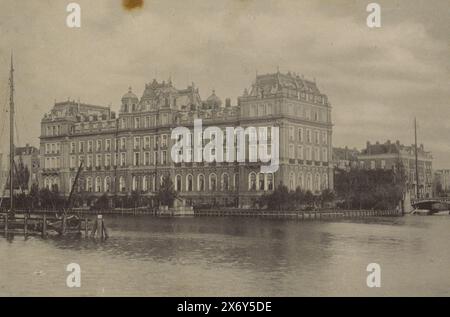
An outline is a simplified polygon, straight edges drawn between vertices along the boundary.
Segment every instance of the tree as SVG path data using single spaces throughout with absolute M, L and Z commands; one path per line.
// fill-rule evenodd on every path
M 102 211 L 108 209 L 109 209 L 109 199 L 107 194 L 105 192 L 103 195 L 98 198 L 95 202 L 93 206 L 93 209 L 100 211 Z
M 315 199 L 315 197 L 313 193 L 309 190 L 307 190 L 304 196 L 304 200 L 306 204 L 310 206 L 314 203 Z
M 305 200 L 305 192 L 299 187 L 297 187 L 295 191 L 291 192 L 291 197 L 292 197 L 291 201 L 293 202 L 294 206 L 295 207 L 299 207 Z
M 29 207 L 33 209 L 33 208 L 39 204 L 39 189 L 37 184 L 35 183 L 33 183 L 30 189 L 29 195 L 30 197 L 30 205 Z
M 15 167 L 14 172 L 14 181 L 13 183 L 14 189 L 19 189 L 26 190 L 28 189 L 28 185 L 30 174 L 28 167 L 24 165 L 22 159 L 20 158 L 18 164 L 14 164 Z
M 395 169 L 390 170 L 378 169 L 371 170 L 361 169 L 353 169 L 349 171 L 341 170 L 336 171 L 335 178 L 335 189 L 338 197 L 344 200 L 346 208 L 371 209 L 382 209 L 395 208 L 404 196 L 406 183 L 404 173 L 400 165 Z
M 335 195 L 333 191 L 329 189 L 324 189 L 321 194 L 320 196 L 320 200 L 322 204 L 331 202 L 335 199 Z
M 175 191 L 174 186 L 169 176 L 164 176 L 163 181 L 160 187 L 157 195 L 159 204 L 160 205 L 172 207 L 174 201 L 177 196 L 177 192 Z
M 281 182 L 275 189 L 274 191 L 269 194 L 264 194 L 259 200 L 259 206 L 267 206 L 268 209 L 275 210 L 279 210 L 288 209 L 291 203 L 292 194 L 289 191 L 287 187 Z

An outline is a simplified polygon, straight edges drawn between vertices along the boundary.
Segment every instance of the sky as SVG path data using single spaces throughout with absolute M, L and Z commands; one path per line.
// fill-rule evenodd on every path
M 365 147 L 366 142 L 397 140 L 407 145 L 414 142 L 413 120 L 418 119 L 418 139 L 434 156 L 433 168 L 450 168 L 450 76 L 450 18 L 450 0 L 397 0 L 377 1 L 381 8 L 381 28 L 368 28 L 366 6 L 373 1 L 266 0 L 145 0 L 141 9 L 125 10 L 120 0 L 30 0 L 24 1 L 0 0 L 0 104 L 2 111 L 0 131 L 3 151 L 7 142 L 7 114 L 4 109 L 8 96 L 8 78 L 10 54 L 14 50 L 18 143 L 39 145 L 40 120 L 56 101 L 71 99 L 93 104 L 108 105 L 118 111 L 121 97 L 130 87 L 141 97 L 145 84 L 156 78 L 161 81 L 171 78 L 176 88 L 184 88 L 193 81 L 199 87 L 202 98 L 206 99 L 213 89 L 223 100 L 229 96 L 234 104 L 246 87 L 250 87 L 257 74 L 291 71 L 316 80 L 319 89 L 327 95 L 332 105 L 333 146 Z M 75 29 L 66 27 L 66 5 L 76 1 L 81 7 L 81 28 Z

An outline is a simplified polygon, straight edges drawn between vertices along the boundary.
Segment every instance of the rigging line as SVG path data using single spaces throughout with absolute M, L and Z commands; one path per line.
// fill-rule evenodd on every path
M 2 116 L 1 128 L 0 133 L 0 142 L 1 142 L 3 138 L 3 134 L 5 129 L 5 122 L 6 116 Z
M 5 121 L 7 116 L 6 113 L 8 113 L 7 109 L 8 99 L 8 95 L 6 92 L 4 98 L 5 98 L 4 103 L 2 103 L 3 106 L 1 110 L 2 116 L 1 128 L 0 137 L 0 142 L 3 143 L 3 136 L 6 124 L 6 122 Z M 8 82 L 5 82 L 5 87 L 6 87 L 4 91 L 8 91 Z M 3 115 L 4 114 L 6 115 Z
M 20 140 L 18 130 L 17 123 L 16 119 L 14 122 L 15 130 L 16 143 L 14 144 L 18 145 L 20 144 Z M 15 148 L 18 146 L 13 147 Z

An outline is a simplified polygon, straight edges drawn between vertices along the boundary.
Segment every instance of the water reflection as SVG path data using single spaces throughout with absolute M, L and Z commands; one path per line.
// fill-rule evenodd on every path
M 162 295 L 254 296 L 335 295 L 436 295 L 449 294 L 450 276 L 447 269 L 450 263 L 450 253 L 448 249 L 450 217 L 415 217 L 360 219 L 354 221 L 304 222 L 243 218 L 176 218 L 134 217 L 106 217 L 110 238 L 104 241 L 81 238 L 47 238 L 30 237 L 27 242 L 19 236 L 0 239 L 1 272 L 0 279 L 0 295 Z M 79 263 L 82 268 L 82 288 L 74 290 L 65 288 L 65 265 L 73 262 Z M 380 263 L 383 271 L 383 288 L 375 290 L 367 288 L 365 281 L 367 264 L 372 262 Z

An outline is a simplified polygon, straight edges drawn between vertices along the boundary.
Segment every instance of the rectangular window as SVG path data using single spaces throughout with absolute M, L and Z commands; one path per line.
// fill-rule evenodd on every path
M 306 160 L 311 161 L 311 149 L 310 147 L 306 147 Z
M 97 152 L 101 151 L 102 145 L 102 140 L 100 139 L 99 138 L 96 142 L 96 150 Z
M 150 136 L 145 136 L 144 139 L 144 147 L 147 149 L 151 148 L 150 147 Z
M 165 135 L 162 135 L 161 145 L 162 147 L 166 147 L 167 145 L 167 135 L 163 134 Z
M 123 168 L 126 164 L 126 153 L 122 152 L 120 155 L 120 164 Z
M 93 141 L 91 140 L 88 141 L 87 149 L 88 153 L 91 153 L 93 150 Z
M 324 162 L 328 162 L 328 152 L 327 148 L 323 148 L 322 151 L 322 161 Z
M 79 158 L 79 159 L 78 165 L 81 166 L 79 165 L 84 164 L 84 156 L 80 155 Z
M 106 154 L 105 157 L 105 167 L 110 167 L 111 163 L 111 156 L 110 154 Z
M 150 166 L 150 152 L 145 152 L 144 155 L 144 164 L 148 166 L 149 164 Z
M 76 158 L 75 156 L 71 156 L 70 159 L 70 168 L 75 168 L 76 166 Z
M 140 119 L 139 117 L 135 117 L 134 120 L 134 128 L 136 129 L 140 128 Z
M 79 141 L 79 153 L 84 153 L 84 149 L 85 145 L 84 141 Z
M 298 151 L 297 155 L 298 159 L 303 160 L 303 148 L 302 146 L 298 146 Z
M 163 115 L 162 113 L 162 117 L 161 122 L 162 120 L 161 124 L 163 125 L 166 125 L 168 122 L 168 117 L 166 113 L 164 113 Z
M 294 149 L 295 151 L 294 144 L 290 144 L 289 147 L 289 158 L 291 159 L 295 159 L 295 154 Z
M 93 159 L 92 155 L 88 155 L 87 158 L 87 165 L 85 166 L 89 167 L 92 167 Z
M 162 151 L 161 154 L 161 164 L 164 165 L 167 163 L 167 151 Z
M 102 159 L 101 154 L 97 154 L 96 157 L 96 161 L 95 163 L 96 167 L 101 167 Z
M 111 149 L 111 141 L 110 139 L 106 139 L 105 142 L 105 151 L 110 151 Z
M 328 141 L 327 143 L 327 134 L 326 132 L 322 132 L 322 143 L 323 145 L 327 145 Z
M 298 128 L 298 140 L 299 142 L 303 142 L 303 128 Z
M 135 152 L 134 155 L 134 163 L 133 161 L 134 166 L 139 166 L 140 164 L 140 154 L 139 152 Z
M 311 131 L 312 130 L 308 129 L 306 131 L 306 137 L 307 143 L 311 143 Z
M 121 150 L 125 150 L 126 148 L 126 139 L 127 138 L 124 137 L 120 138 L 120 148 Z
M 75 142 L 71 142 L 71 148 L 70 153 L 74 154 L 76 149 L 75 150 L 76 147 Z
M 139 150 L 140 148 L 140 137 L 134 137 L 134 150 Z
M 294 127 L 289 127 L 289 139 L 290 141 L 294 141 Z
M 381 160 L 381 168 L 384 169 L 385 169 L 386 165 L 386 161 L 385 160 Z

